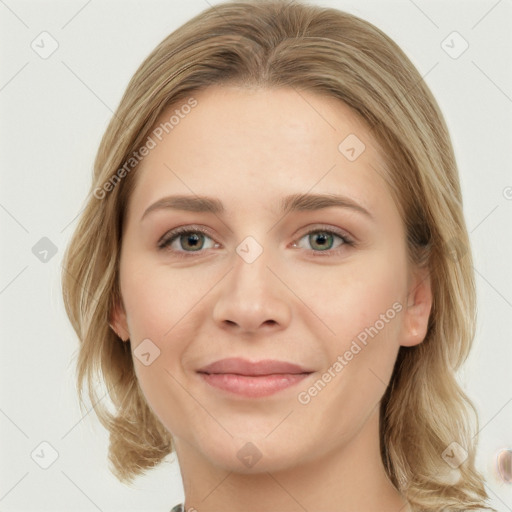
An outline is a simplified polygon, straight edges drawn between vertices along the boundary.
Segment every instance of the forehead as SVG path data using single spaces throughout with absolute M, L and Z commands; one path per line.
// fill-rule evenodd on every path
M 384 158 L 364 121 L 347 105 L 335 98 L 290 88 L 251 88 L 232 86 L 213 86 L 193 93 L 186 99 L 167 108 L 161 115 L 150 133 L 154 146 L 137 168 L 137 182 L 131 202 L 139 215 L 141 208 L 169 193 L 210 195 L 225 199 L 228 213 L 231 205 L 236 205 L 238 209 L 263 207 L 278 210 L 280 197 L 294 193 L 323 193 L 344 194 L 367 204 L 377 201 L 386 191 Z

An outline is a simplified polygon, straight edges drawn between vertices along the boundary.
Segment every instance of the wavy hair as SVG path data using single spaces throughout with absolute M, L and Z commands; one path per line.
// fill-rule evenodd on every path
M 281 0 L 223 2 L 204 11 L 167 36 L 144 61 L 133 76 L 102 139 L 96 156 L 90 194 L 63 259 L 62 288 L 66 312 L 80 341 L 77 363 L 77 391 L 83 408 L 85 387 L 100 421 L 109 431 L 109 468 L 119 480 L 126 483 L 163 460 L 173 450 L 172 437 L 147 404 L 136 377 L 129 342 L 123 343 L 108 326 L 112 308 L 120 302 L 119 267 L 124 220 L 129 197 L 136 183 L 137 166 L 127 170 L 126 164 L 143 144 L 163 110 L 214 84 L 232 84 L 250 87 L 288 87 L 337 98 L 347 104 L 367 123 L 387 162 L 386 178 L 406 228 L 409 262 L 428 267 L 434 295 L 426 339 L 415 347 L 400 347 L 392 377 L 380 405 L 380 439 L 382 460 L 389 478 L 416 511 L 488 509 L 483 477 L 475 468 L 478 417 L 475 407 L 456 380 L 456 371 L 468 356 L 474 335 L 476 319 L 476 297 L 470 245 L 465 222 L 457 167 L 447 127 L 436 101 L 415 67 L 396 43 L 373 24 L 340 10 Z M 454 448 L 468 453 L 463 463 L 453 468 L 444 461 Z M 96 383 L 105 385 L 114 410 L 101 402 Z

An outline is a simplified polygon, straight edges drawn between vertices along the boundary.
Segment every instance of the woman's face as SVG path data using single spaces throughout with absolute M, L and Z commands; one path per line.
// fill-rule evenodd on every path
M 383 178 L 384 163 L 365 125 L 342 101 L 292 89 L 253 89 L 214 86 L 192 95 L 194 99 L 168 109 L 158 122 L 169 123 L 152 132 L 147 153 L 137 170 L 137 182 L 129 203 L 122 244 L 120 278 L 123 303 L 113 314 L 117 331 L 130 338 L 136 373 L 147 402 L 174 438 L 178 455 L 185 449 L 218 467 L 245 472 L 282 469 L 344 447 L 354 438 L 377 407 L 389 381 L 400 345 L 415 345 L 424 339 L 429 308 L 421 291 L 426 282 L 408 271 L 403 223 Z M 190 233 L 171 234 L 179 226 Z

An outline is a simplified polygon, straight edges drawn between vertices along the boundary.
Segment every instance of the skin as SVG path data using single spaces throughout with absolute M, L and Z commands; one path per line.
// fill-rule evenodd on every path
M 129 339 L 133 350 L 148 337 L 161 353 L 148 367 L 134 357 L 136 375 L 150 407 L 173 436 L 185 488 L 185 507 L 200 511 L 361 511 L 396 512 L 410 509 L 386 476 L 379 451 L 379 404 L 391 376 L 399 347 L 418 345 L 425 338 L 432 299 L 430 285 L 426 272 L 408 266 L 403 222 L 382 174 L 386 164 L 367 127 L 351 109 L 337 99 L 292 89 L 252 89 L 233 86 L 213 86 L 193 94 L 199 104 L 143 159 L 137 173 L 137 183 L 129 202 L 122 243 L 120 282 L 123 301 L 112 313 L 112 324 L 122 338 Z M 275 359 L 292 362 L 315 370 L 304 381 L 269 397 L 256 399 L 230 395 L 207 385 L 195 370 L 218 359 L 237 356 L 252 360 Z M 398 302 L 402 308 L 308 403 L 299 403 L 298 394 L 308 390 L 350 347 L 353 340 Z M 369 210 L 373 220 L 349 208 L 331 207 L 315 211 L 279 213 L 279 200 L 290 193 L 341 193 Z M 225 214 L 159 209 L 141 218 L 147 208 L 162 197 L 174 194 L 207 195 L 223 201 Z M 184 259 L 169 250 L 158 249 L 158 240 L 172 229 L 182 225 L 207 227 L 209 234 L 199 240 L 200 252 L 192 250 L 186 235 L 176 238 L 171 247 L 190 256 Z M 341 230 L 357 242 L 352 247 L 334 235 L 330 257 L 312 254 L 324 251 L 308 233 L 328 228 Z M 355 161 L 349 161 L 337 148 L 348 134 L 355 134 L 367 147 Z M 250 264 L 235 251 L 248 235 L 256 239 L 264 252 Z M 252 442 L 261 458 L 249 468 L 236 455 L 248 442 Z M 167 121 L 175 106 L 160 117 Z

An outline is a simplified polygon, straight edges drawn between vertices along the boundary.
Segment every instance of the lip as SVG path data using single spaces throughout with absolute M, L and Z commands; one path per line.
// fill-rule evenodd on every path
M 313 370 L 289 362 L 274 360 L 262 360 L 253 362 L 242 358 L 229 358 L 216 361 L 196 371 L 204 381 L 214 387 L 235 394 L 247 397 L 255 398 L 269 396 L 295 385 L 311 374 Z

